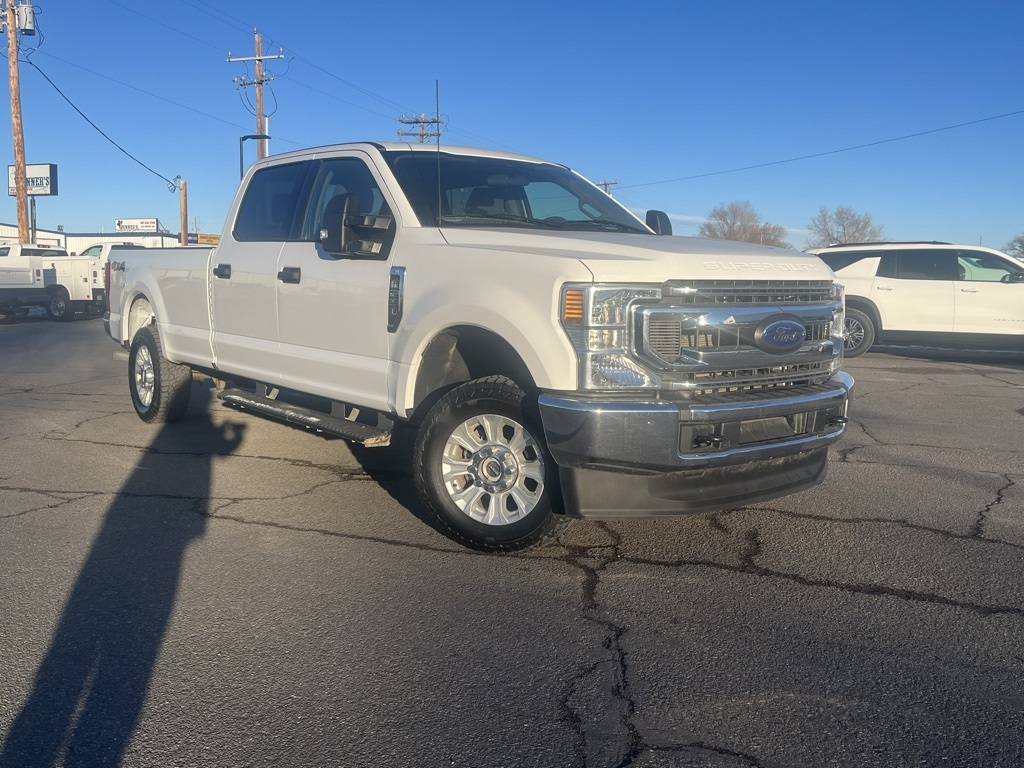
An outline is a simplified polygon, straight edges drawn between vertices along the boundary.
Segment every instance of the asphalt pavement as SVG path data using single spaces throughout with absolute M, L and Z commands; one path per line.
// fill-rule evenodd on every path
M 847 364 L 857 382 L 848 435 L 832 454 L 825 484 L 797 495 L 731 511 L 683 518 L 617 523 L 573 522 L 555 543 L 526 554 L 497 556 L 468 551 L 434 529 L 418 507 L 408 472 L 408 448 L 359 449 L 225 408 L 197 380 L 187 421 L 160 428 L 141 423 L 131 410 L 126 369 L 97 319 L 60 323 L 32 317 L 0 330 L 0 766 L 436 766 L 701 768 L 835 766 L 1018 766 L 1024 763 L 1024 354 L 881 348 Z

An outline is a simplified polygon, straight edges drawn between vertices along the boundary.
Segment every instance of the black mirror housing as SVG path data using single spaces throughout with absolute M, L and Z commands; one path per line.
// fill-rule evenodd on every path
M 324 211 L 322 226 L 320 233 L 320 242 L 326 252 L 336 256 L 346 255 L 350 249 L 350 245 L 355 239 L 355 234 L 348 225 L 349 220 L 359 216 L 361 202 L 359 194 L 354 191 L 336 196 L 330 200 Z
M 653 230 L 656 234 L 668 236 L 672 235 L 672 226 L 667 214 L 663 211 L 657 210 L 648 210 L 646 216 L 646 223 L 649 228 Z

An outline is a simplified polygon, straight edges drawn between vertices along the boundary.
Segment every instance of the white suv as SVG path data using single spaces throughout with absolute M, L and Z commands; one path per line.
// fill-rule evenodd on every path
M 1024 344 L 1024 264 L 999 251 L 982 247 L 933 242 L 883 242 L 836 245 L 811 251 L 828 263 L 846 289 L 845 357 L 854 357 L 867 351 L 876 340 L 895 342 L 927 342 L 976 346 L 1009 343 L 1014 347 Z

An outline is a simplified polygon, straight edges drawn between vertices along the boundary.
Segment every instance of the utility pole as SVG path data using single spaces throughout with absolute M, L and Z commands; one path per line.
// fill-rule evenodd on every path
M 30 243 L 28 212 L 26 163 L 20 91 L 18 56 L 18 14 L 13 0 L 8 0 L 4 13 L 7 36 L 7 54 L 9 69 L 10 102 L 14 151 L 15 179 L 19 243 Z
M 397 121 L 403 124 L 419 126 L 419 131 L 404 131 L 400 130 L 397 132 L 400 139 L 407 136 L 417 136 L 420 144 L 425 143 L 427 138 L 438 138 L 441 132 L 440 127 L 443 123 L 443 119 L 439 116 L 428 118 L 423 114 L 418 118 L 415 117 L 409 118 L 403 114 Z M 425 125 L 435 125 L 439 127 L 431 131 L 425 130 Z
M 605 180 L 597 183 L 597 186 L 601 187 L 605 193 L 611 196 L 610 187 L 619 183 L 620 182 L 615 181 L 609 181 Z
M 184 180 L 180 180 L 180 224 L 181 228 L 180 241 L 181 246 L 188 246 L 188 222 L 187 199 L 187 182 Z
M 262 35 L 254 28 L 255 48 L 255 57 L 233 57 L 229 51 L 227 62 L 242 62 L 253 61 L 255 65 L 255 77 L 251 81 L 245 77 L 234 78 L 233 82 L 239 87 L 256 86 L 256 134 L 266 136 L 266 121 L 264 113 L 263 85 L 274 79 L 272 75 L 268 75 L 265 71 L 263 61 L 270 59 L 278 59 L 283 58 L 283 50 L 279 49 L 279 54 L 264 56 L 262 52 Z M 260 160 L 267 156 L 267 148 L 266 139 L 260 138 L 257 143 L 257 155 Z

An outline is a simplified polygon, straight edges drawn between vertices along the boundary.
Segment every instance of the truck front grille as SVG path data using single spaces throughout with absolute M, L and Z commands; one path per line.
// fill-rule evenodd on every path
M 683 373 L 667 376 L 665 380 L 666 388 L 672 391 L 684 392 L 693 395 L 726 394 L 774 389 L 823 382 L 831 376 L 832 372 L 829 362 L 820 362 L 758 367 L 689 373 Z
M 699 280 L 687 281 L 677 280 L 667 282 L 664 286 L 664 293 L 678 306 L 759 305 L 799 304 L 811 304 L 831 301 L 836 297 L 833 283 L 829 281 L 771 281 Z
M 633 307 L 634 353 L 644 365 L 659 372 L 665 390 L 690 395 L 731 394 L 814 384 L 827 380 L 834 372 L 843 342 L 833 323 L 841 298 L 832 282 L 825 280 L 773 280 L 765 281 L 709 280 L 690 281 L 678 280 L 664 283 L 661 302 Z M 798 325 L 803 325 L 803 339 L 798 343 L 787 342 Z
M 736 350 L 746 348 L 751 345 L 744 340 L 742 329 L 738 328 L 683 329 L 683 323 L 680 319 L 671 317 L 652 317 L 648 327 L 648 346 L 657 356 L 669 362 L 676 362 L 683 349 L 696 350 Z M 805 324 L 805 341 L 812 342 L 827 340 L 831 334 L 831 321 L 819 321 Z

